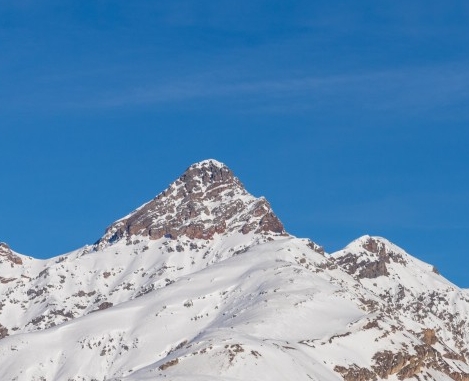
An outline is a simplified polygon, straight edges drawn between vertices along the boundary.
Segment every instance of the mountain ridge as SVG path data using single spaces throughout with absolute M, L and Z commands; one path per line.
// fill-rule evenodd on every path
M 469 328 L 466 317 L 469 313 L 469 295 L 436 272 L 433 266 L 423 263 L 383 237 L 362 236 L 337 252 L 328 254 L 312 240 L 297 238 L 287 233 L 266 200 L 249 194 L 227 166 L 211 159 L 191 165 L 175 182 L 153 199 L 112 224 L 96 243 L 47 260 L 39 260 L 16 253 L 3 242 L 0 246 L 0 379 L 22 381 L 91 380 L 210 380 L 217 379 L 286 380 L 401 380 L 411 378 L 437 381 L 469 381 Z

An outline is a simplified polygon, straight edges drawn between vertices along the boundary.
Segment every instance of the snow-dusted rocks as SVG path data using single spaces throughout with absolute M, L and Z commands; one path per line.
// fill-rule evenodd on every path
M 10 248 L 6 243 L 0 242 L 0 263 L 6 262 L 10 263 L 11 266 L 17 265 L 21 265 L 22 264 L 22 260 L 19 256 L 14 254 Z
M 418 379 L 440 381 L 469 381 L 469 328 L 466 318 L 469 312 L 469 294 L 446 280 L 429 265 L 418 260 L 384 238 L 363 236 L 337 253 L 325 254 L 321 247 L 307 239 L 299 239 L 287 234 L 265 199 L 251 196 L 226 166 L 213 159 L 193 165 L 177 180 L 154 199 L 111 225 L 97 243 L 46 261 L 37 260 L 15 253 L 5 243 L 0 245 L 0 380 L 36 381 L 149 380 L 342 380 L 353 381 Z
M 129 215 L 111 225 L 104 236 L 99 242 L 101 245 L 124 238 L 128 239 L 134 235 L 147 236 L 151 239 L 158 239 L 164 236 L 174 238 L 184 236 L 190 239 L 212 239 L 215 234 L 239 232 L 246 234 L 253 231 L 257 233 L 268 232 L 279 234 L 284 233 L 283 225 L 273 213 L 269 204 L 264 198 L 255 198 L 246 191 L 241 183 L 227 166 L 215 160 L 207 160 L 188 167 L 182 176 L 151 201 L 142 206 Z
M 410 345 L 402 340 L 395 350 L 378 351 L 373 357 L 375 364 L 370 368 L 378 378 L 385 378 L 389 375 L 396 373 L 401 380 L 420 374 L 430 377 L 427 373 L 432 369 L 450 376 L 453 380 L 467 380 L 469 376 L 466 360 L 469 356 L 469 326 L 467 320 L 469 309 L 469 299 L 464 292 L 439 274 L 434 267 L 418 260 L 384 238 L 378 237 L 363 236 L 350 244 L 342 250 L 331 255 L 330 259 L 351 275 L 368 291 L 380 299 L 378 304 L 369 298 L 367 304 L 380 315 L 372 324 L 380 325 L 384 316 L 392 322 L 392 330 L 385 335 L 399 331 L 414 335 L 421 341 Z M 392 339 L 393 344 L 399 343 L 399 339 Z M 424 367 L 430 369 L 426 373 Z

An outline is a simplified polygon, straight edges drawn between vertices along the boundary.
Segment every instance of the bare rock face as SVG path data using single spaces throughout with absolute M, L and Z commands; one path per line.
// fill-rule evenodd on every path
M 284 229 L 282 224 L 272 211 L 268 202 L 263 198 L 255 198 L 246 191 L 241 183 L 225 165 L 215 160 L 208 160 L 189 166 L 182 176 L 156 197 L 129 215 L 111 225 L 97 244 L 111 243 L 124 237 L 129 238 L 133 235 L 147 236 L 151 239 L 158 239 L 164 236 L 168 238 L 176 238 L 180 236 L 185 236 L 191 239 L 200 239 L 211 240 L 215 234 L 222 234 L 228 232 L 239 232 L 246 234 L 250 232 L 284 234 Z
M 436 333 L 434 329 L 424 329 L 422 332 L 422 336 L 423 336 L 422 340 L 425 344 L 429 345 L 433 345 L 437 343 L 438 339 L 437 338 Z
M 381 241 L 372 237 L 365 237 L 361 243 L 361 246 L 364 250 L 361 257 L 353 253 L 348 254 L 336 259 L 336 263 L 344 269 L 345 271 L 359 279 L 367 278 L 371 279 L 389 275 L 386 264 L 393 262 L 405 263 L 401 255 L 392 251 Z
M 1 339 L 8 336 L 9 335 L 8 333 L 8 329 L 1 324 L 0 325 L 0 339 Z
M 353 365 L 348 367 L 338 366 L 333 369 L 340 374 L 345 381 L 350 381 L 354 380 L 367 381 L 381 379 L 386 379 L 390 376 L 396 374 L 399 381 L 416 377 L 420 374 L 429 369 L 433 369 L 445 374 L 454 380 L 461 381 L 465 381 L 469 380 L 469 374 L 453 368 L 445 361 L 440 353 L 429 345 L 425 343 L 420 345 L 415 345 L 411 354 L 408 350 L 395 352 L 388 350 L 376 353 L 373 357 L 374 364 L 371 369 L 363 368 Z M 431 341 L 433 342 L 432 330 L 427 330 L 426 334 L 432 337 Z
M 377 377 L 375 373 L 370 370 L 366 368 L 360 368 L 355 364 L 347 368 L 342 366 L 335 366 L 334 371 L 338 372 L 343 377 L 344 381 L 376 381 Z
M 15 265 L 22 265 L 23 263 L 21 258 L 13 253 L 9 246 L 6 243 L 0 242 L 0 263 L 5 262 L 9 262 L 12 267 Z

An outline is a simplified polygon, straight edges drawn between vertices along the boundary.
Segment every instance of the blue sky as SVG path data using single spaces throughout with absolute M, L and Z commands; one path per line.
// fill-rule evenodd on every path
M 158 194 L 193 162 L 213 157 L 229 165 L 253 195 L 265 195 L 291 234 L 311 238 L 331 252 L 364 234 L 383 235 L 422 260 L 435 264 L 444 275 L 462 287 L 468 287 L 469 185 L 469 4 L 465 1 L 441 2 L 359 1 L 355 2 L 305 1 L 41 1 L 0 2 L 0 159 L 1 163 L 0 240 L 8 242 L 16 251 L 42 258 L 58 255 L 95 241 L 110 223 Z

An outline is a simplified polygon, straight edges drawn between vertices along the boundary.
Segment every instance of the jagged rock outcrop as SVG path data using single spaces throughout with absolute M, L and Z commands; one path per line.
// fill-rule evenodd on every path
M 438 340 L 436 333 L 434 329 L 429 329 L 427 328 L 422 331 L 422 340 L 425 344 L 430 345 L 434 345 Z
M 446 375 L 453 380 L 460 381 L 469 381 L 469 374 L 449 365 L 444 359 L 442 355 L 430 345 L 425 344 L 415 345 L 412 351 L 403 351 L 393 352 L 389 350 L 378 352 L 373 356 L 374 363 L 370 369 L 359 367 L 355 364 L 349 367 L 337 366 L 333 369 L 342 375 L 344 381 L 368 381 L 382 379 L 388 379 L 388 377 L 395 374 L 399 380 L 409 379 L 417 376 L 425 372 L 429 369 L 433 369 Z
M 19 265 L 23 264 L 23 262 L 21 258 L 13 253 L 9 246 L 5 243 L 4 242 L 0 242 L 0 263 L 5 262 L 9 262 L 13 268 L 14 265 Z
M 0 339 L 1 339 L 8 336 L 9 335 L 8 333 L 8 329 L 1 324 L 0 325 Z
M 275 215 L 266 199 L 262 198 L 255 198 L 246 191 L 241 183 L 227 166 L 215 160 L 208 160 L 189 166 L 182 176 L 151 201 L 145 204 L 129 215 L 111 225 L 99 243 L 113 242 L 122 238 L 134 235 L 147 236 L 151 239 L 158 239 L 164 236 L 171 238 L 185 236 L 191 239 L 200 239 L 211 240 L 214 235 L 237 231 L 246 234 L 250 232 L 284 234 L 284 229 L 282 223 Z
M 334 259 L 339 266 L 340 266 L 351 275 L 359 279 L 367 278 L 371 279 L 389 275 L 388 270 L 386 265 L 392 262 L 400 263 L 404 263 L 401 255 L 386 247 L 385 243 L 374 237 L 366 236 L 359 239 L 361 248 L 365 250 L 360 253 L 364 255 L 359 255 L 355 252 L 350 252 Z
M 344 381 L 376 381 L 377 377 L 375 373 L 369 369 L 360 367 L 355 364 L 349 367 L 337 366 L 334 367 L 334 371 L 338 372 L 343 377 Z

